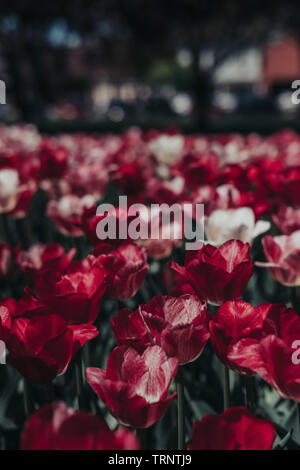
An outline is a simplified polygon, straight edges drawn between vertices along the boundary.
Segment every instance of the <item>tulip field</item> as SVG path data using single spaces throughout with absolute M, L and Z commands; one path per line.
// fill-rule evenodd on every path
M 203 134 L 185 135 L 175 129 L 168 131 L 129 129 L 122 134 L 79 134 L 44 135 L 31 125 L 8 126 L 0 125 L 0 446 L 1 450 L 188 450 L 247 450 L 300 449 L 300 135 L 290 130 L 283 130 L 270 136 L 230 134 L 215 135 Z M 179 209 L 188 207 L 191 221 L 198 224 L 197 205 L 202 207 L 203 236 L 190 250 L 176 221 L 168 219 L 174 236 L 164 236 L 157 210 L 162 204 L 165 212 L 175 204 Z M 142 233 L 130 210 L 131 205 L 139 205 L 145 228 L 158 224 L 158 237 L 147 231 Z M 120 234 L 124 223 L 140 235 Z M 106 238 L 99 233 L 106 223 L 108 228 Z M 118 202 L 126 195 L 126 209 Z M 107 208 L 104 213 L 97 210 L 102 203 Z

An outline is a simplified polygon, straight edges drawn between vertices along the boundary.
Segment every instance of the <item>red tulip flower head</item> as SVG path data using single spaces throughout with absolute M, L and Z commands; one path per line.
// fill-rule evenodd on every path
M 25 310 L 23 316 L 15 316 L 19 313 L 17 307 L 12 316 L 6 306 L 10 304 L 6 301 L 6 305 L 2 305 L 0 309 L 0 339 L 4 341 L 9 352 L 8 361 L 25 377 L 36 383 L 46 383 L 51 381 L 58 375 L 63 374 L 67 368 L 73 356 L 85 343 L 98 335 L 97 328 L 89 324 L 83 325 L 68 325 L 66 321 L 60 316 L 42 305 L 38 305 L 34 308 L 32 304 L 28 306 L 28 311 Z M 26 302 L 25 301 L 21 305 L 24 309 Z
M 94 252 L 96 257 L 92 256 L 89 257 L 92 266 L 99 266 L 107 272 L 107 290 L 106 294 L 110 298 L 121 300 L 127 300 L 131 298 L 137 293 L 143 282 L 148 271 L 147 257 L 145 249 L 137 246 L 134 242 L 126 241 L 118 246 L 107 243 L 100 244 L 95 247 Z
M 105 422 L 93 414 L 68 408 L 64 402 L 55 402 L 54 403 L 44 406 L 31 415 L 24 427 L 21 437 L 21 450 L 138 450 L 139 448 L 135 434 L 127 429 L 120 427 L 114 432 L 111 431 Z
M 214 349 L 219 359 L 228 367 L 240 373 L 248 375 L 253 375 L 252 370 L 246 367 L 241 367 L 228 359 L 229 354 L 237 343 L 244 338 L 261 338 L 263 326 L 272 304 L 266 303 L 256 307 L 252 306 L 246 302 L 242 301 L 227 301 L 218 310 L 216 316 L 211 315 L 211 320 L 209 323 L 209 328 L 211 335 L 211 341 Z
M 282 235 L 273 237 L 269 235 L 263 238 L 262 242 L 265 256 L 266 256 L 267 262 L 256 262 L 256 265 L 267 268 L 272 276 L 280 283 L 287 286 L 300 286 L 300 229 L 290 235 Z
M 70 269 L 70 272 L 58 273 L 53 270 L 48 270 L 44 272 L 36 285 L 37 296 L 43 304 L 50 306 L 70 324 L 93 323 L 98 316 L 103 297 L 107 286 L 106 281 L 106 272 L 102 265 L 92 266 L 81 264 L 78 268 Z
M 300 230 L 300 209 L 298 208 L 296 209 L 292 207 L 282 207 L 276 215 L 275 213 L 272 217 L 273 221 L 284 235 L 289 235 L 298 230 Z
M 169 387 L 177 372 L 178 362 L 176 358 L 169 358 L 159 345 L 148 346 L 141 355 L 135 349 L 124 346 L 116 347 L 109 356 L 106 370 L 94 368 L 87 368 L 86 375 L 88 383 L 105 404 L 112 415 L 122 424 L 136 428 L 146 428 L 158 421 L 165 412 L 176 393 L 168 395 Z
M 155 296 L 147 305 L 141 305 L 138 310 L 133 312 L 128 309 L 121 310 L 115 318 L 111 321 L 117 344 L 126 344 L 142 351 L 149 345 L 158 344 L 161 346 L 169 357 L 176 357 L 180 364 L 185 364 L 196 360 L 201 354 L 210 335 L 204 326 L 206 319 L 206 305 L 201 303 L 197 298 L 191 295 L 183 295 L 180 297 Z
M 256 417 L 248 410 L 242 407 L 233 407 L 228 409 L 220 415 L 206 415 L 201 420 L 194 423 L 192 432 L 191 441 L 187 448 L 190 450 L 271 450 L 276 434 L 275 428 L 269 421 L 260 419 Z
M 50 243 L 46 245 L 38 243 L 33 245 L 26 251 L 22 251 L 20 247 L 18 247 L 15 254 L 16 262 L 24 273 L 28 280 L 34 283 L 38 280 L 43 270 L 54 269 L 59 272 L 63 272 L 70 264 L 76 252 L 75 248 L 72 249 L 66 254 L 62 246 L 56 243 Z
M 95 199 L 92 195 L 87 194 L 82 197 L 77 196 L 74 194 L 68 194 L 57 200 L 49 200 L 47 207 L 47 215 L 53 222 L 62 234 L 75 237 L 83 235 L 82 222 L 82 215 L 86 209 L 94 205 Z
M 195 293 L 202 301 L 206 301 L 214 305 L 219 305 L 228 300 L 232 300 L 239 299 L 245 289 L 252 274 L 253 264 L 250 255 L 250 246 L 238 240 L 230 240 L 217 248 L 209 244 L 203 244 L 198 251 L 191 250 L 187 252 L 184 268 L 172 261 L 169 266 L 178 273 L 184 281 L 189 283 L 192 287 Z
M 39 174 L 40 178 L 53 179 L 51 178 L 57 179 L 62 178 L 66 172 L 68 168 L 68 159 L 69 155 L 66 149 L 62 147 L 55 148 L 52 142 L 48 141 L 50 142 L 45 142 L 40 150 L 40 157 L 41 163 L 40 170 Z
M 231 351 L 228 355 L 228 359 L 239 367 L 245 367 L 254 373 L 259 375 L 267 382 L 284 398 L 300 402 L 300 370 L 299 365 L 300 361 L 299 357 L 300 341 L 300 319 L 294 310 L 286 307 L 282 304 L 274 304 L 270 310 L 264 324 L 262 334 L 260 338 L 251 337 L 243 339 L 235 344 Z

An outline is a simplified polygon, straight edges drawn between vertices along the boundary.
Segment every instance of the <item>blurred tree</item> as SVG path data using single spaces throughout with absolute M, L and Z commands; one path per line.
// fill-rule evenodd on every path
M 43 104 L 52 102 L 72 84 L 72 75 L 66 59 L 69 49 L 84 51 L 86 63 L 103 65 L 111 76 L 118 77 L 126 73 L 139 78 L 145 78 L 154 61 L 163 60 L 174 61 L 179 50 L 186 49 L 192 57 L 188 85 L 197 105 L 195 110 L 199 124 L 203 128 L 207 120 L 211 91 L 212 75 L 216 67 L 231 54 L 250 46 L 261 44 L 272 31 L 289 30 L 298 35 L 300 6 L 298 0 L 265 2 L 257 0 L 172 0 L 100 0 L 69 0 L 36 2 L 32 0 L 1 0 L 0 41 L 9 66 L 12 84 L 18 105 L 25 119 L 30 118 Z

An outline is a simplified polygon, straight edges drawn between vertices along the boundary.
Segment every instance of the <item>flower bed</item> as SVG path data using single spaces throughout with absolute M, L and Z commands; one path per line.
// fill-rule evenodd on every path
M 290 430 L 297 427 L 297 405 L 300 398 L 300 136 L 288 130 L 264 138 L 252 133 L 245 137 L 237 134 L 185 136 L 176 131 L 168 132 L 129 130 L 122 135 L 61 135 L 54 137 L 40 135 L 32 126 L 2 127 L 0 131 L 0 202 L 1 222 L 0 265 L 1 299 L 0 313 L 1 393 L 0 399 L 2 443 L 6 449 L 95 449 L 99 450 L 180 449 L 190 450 L 300 448 L 299 436 Z M 192 246 L 186 243 L 187 216 L 204 230 L 203 237 Z M 166 215 L 175 204 L 184 220 L 183 226 L 173 216 L 168 219 L 167 228 L 173 229 L 166 237 L 158 208 Z M 119 203 L 126 195 L 126 207 Z

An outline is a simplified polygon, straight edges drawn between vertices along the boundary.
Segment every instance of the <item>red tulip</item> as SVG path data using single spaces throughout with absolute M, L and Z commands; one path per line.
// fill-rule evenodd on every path
M 33 194 L 37 189 L 35 181 L 29 178 L 24 179 L 20 168 L 0 168 L 0 213 L 8 213 L 12 216 L 24 217 L 27 210 Z
M 152 206 L 151 208 L 145 208 L 145 210 L 140 212 L 139 216 L 142 224 L 145 229 L 145 234 L 138 239 L 136 241 L 139 246 L 143 246 L 147 251 L 148 256 L 154 259 L 161 259 L 169 256 L 175 246 L 181 246 L 183 242 L 183 230 L 184 218 L 180 216 L 179 220 L 175 217 L 176 220 L 170 221 L 167 213 L 165 218 L 164 216 L 164 211 L 167 212 L 168 210 L 162 209 L 160 205 L 155 211 Z M 156 233 L 155 235 L 151 234 L 153 229 Z
M 195 293 L 190 284 L 181 276 L 176 272 L 172 270 L 168 264 L 166 264 L 163 270 L 162 275 L 162 280 L 165 290 L 173 296 L 178 297 L 184 294 L 189 294 L 195 296 Z
M 299 357 L 300 319 L 294 310 L 288 309 L 283 304 L 278 304 L 273 306 L 269 311 L 268 316 L 265 320 L 261 338 L 249 337 L 242 339 L 234 345 L 228 355 L 228 359 L 239 367 L 245 367 L 253 373 L 258 374 L 267 382 L 284 398 L 290 398 L 300 403 L 300 380 Z
M 228 367 L 240 373 L 248 375 L 254 374 L 248 367 L 239 367 L 236 363 L 229 361 L 228 356 L 234 346 L 242 339 L 250 337 L 257 338 L 261 338 L 264 321 L 273 305 L 268 302 L 257 307 L 253 307 L 245 301 L 230 301 L 223 304 L 219 309 L 215 317 L 211 314 L 211 320 L 209 323 L 209 328 L 211 335 L 211 340 L 214 350 L 221 361 Z
M 144 190 L 146 182 L 145 174 L 142 167 L 140 163 L 136 161 L 137 162 L 126 163 L 119 166 L 117 170 L 112 177 L 113 180 L 117 187 L 121 189 L 123 193 L 130 197 L 138 198 L 140 193 Z
M 106 289 L 106 273 L 102 265 L 86 266 L 82 263 L 79 266 L 71 267 L 70 272 L 60 274 L 52 270 L 48 270 L 43 273 L 36 285 L 37 296 L 42 303 L 50 306 L 70 324 L 93 323 L 98 316 L 103 297 Z
M 22 251 L 20 247 L 17 248 L 15 256 L 16 258 L 16 262 L 30 282 L 35 283 L 40 276 L 43 270 L 54 269 L 58 272 L 63 272 L 70 264 L 76 252 L 75 248 L 72 249 L 66 254 L 62 246 L 56 243 L 50 243 L 46 245 L 38 243 L 33 245 L 26 251 Z
M 284 235 L 289 235 L 298 230 L 300 230 L 300 209 L 295 209 L 292 207 L 282 207 L 276 215 L 275 213 L 272 217 L 274 222 L 280 230 Z
M 12 311 L 15 307 L 16 301 L 13 299 L 7 299 L 3 301 L 2 300 L 0 307 L 0 339 L 6 343 L 8 340 L 11 331 L 12 323 L 10 308 L 10 306 Z
M 281 194 L 283 192 L 284 188 L 282 181 L 282 174 L 284 171 L 284 164 L 281 159 L 267 158 L 262 158 L 256 163 L 248 167 L 247 172 L 248 181 L 250 182 L 258 188 L 260 193 L 270 196 Z
M 8 213 L 9 217 L 13 219 L 18 218 L 24 218 L 30 209 L 31 201 L 33 196 L 37 189 L 37 185 L 34 181 L 30 181 L 25 185 L 23 186 L 22 191 L 20 195 L 20 197 L 16 205 L 13 210 Z
M 162 204 L 166 204 L 171 205 L 176 202 L 180 203 L 185 197 L 185 192 L 186 188 L 184 178 L 180 176 L 177 176 L 169 180 L 161 180 L 156 177 L 148 178 L 145 187 L 145 198 L 148 202 Z
M 187 251 L 184 268 L 172 261 L 169 266 L 178 273 L 185 281 L 191 285 L 196 294 L 202 301 L 206 301 L 215 305 L 219 305 L 228 300 L 234 300 L 240 298 L 252 274 L 253 263 L 250 257 L 250 245 L 237 240 L 231 240 L 216 248 L 209 244 L 203 244 L 198 251 Z
M 67 194 L 57 201 L 55 200 L 50 200 L 47 206 L 47 215 L 53 222 L 62 234 L 76 237 L 84 234 L 81 226 L 82 215 L 86 209 L 94 205 L 95 200 L 93 196 L 88 194 L 82 197 L 71 194 Z
M 240 190 L 248 190 L 248 183 L 247 176 L 245 173 L 245 168 L 240 164 L 236 162 L 231 162 L 229 161 L 226 165 L 221 167 L 219 171 L 218 178 L 218 185 L 232 184 Z
M 184 177 L 187 184 L 192 188 L 196 188 L 202 184 L 209 184 L 215 180 L 217 172 L 219 161 L 218 156 L 212 152 L 208 154 L 200 155 L 193 153 L 189 153 L 184 156 L 177 166 L 176 171 Z
M 49 140 L 48 142 L 44 142 L 40 150 L 40 160 L 41 164 L 40 169 L 40 178 L 53 178 L 58 179 L 62 177 L 66 172 L 68 168 L 68 152 L 65 148 L 57 146 L 55 149 L 54 142 Z
M 287 286 L 300 286 L 300 229 L 290 235 L 282 235 L 273 237 L 269 235 L 263 238 L 262 242 L 265 256 L 266 256 L 267 262 L 256 262 L 256 265 L 267 268 L 272 276 L 280 283 Z
M 103 215 L 97 215 L 96 213 L 97 209 L 95 205 L 86 209 L 82 216 L 82 228 L 85 234 L 89 241 L 93 245 L 97 245 L 105 242 L 100 239 L 97 235 L 97 227 L 98 223 L 104 219 L 108 220 L 110 218 L 114 219 L 116 230 L 116 240 L 109 239 L 108 242 L 109 244 L 117 246 L 124 242 L 124 239 L 119 239 L 120 229 L 120 223 L 125 223 L 127 228 L 131 221 L 136 218 L 133 216 L 128 216 L 128 211 L 126 208 L 117 206 L 110 212 L 106 213 Z
M 21 148 L 17 145 L 14 151 L 14 143 L 8 136 L 7 146 L 7 150 L 4 149 L 5 141 L 5 136 L 1 135 L 1 142 L 0 171 L 0 212 L 8 213 L 11 218 L 25 216 L 30 204 L 32 196 L 37 189 L 37 174 L 39 166 L 39 161 L 35 154 L 25 148 L 24 143 Z M 30 136 L 29 140 L 33 137 L 32 142 L 39 136 Z M 24 135 L 25 140 L 28 136 Z M 13 133 L 13 128 L 11 128 Z
M 192 432 L 191 441 L 187 448 L 190 450 L 272 450 L 272 446 L 276 435 L 275 429 L 272 423 L 266 420 L 256 418 L 250 411 L 242 407 L 233 407 L 228 409 L 220 415 L 206 415 L 201 420 L 194 423 Z
M 190 295 L 183 295 L 180 297 L 155 296 L 147 305 L 141 305 L 138 310 L 133 312 L 128 309 L 121 310 L 116 317 L 111 320 L 117 344 L 124 344 L 137 348 L 142 351 L 149 345 L 154 344 L 159 344 L 165 351 L 169 357 L 176 357 L 180 364 L 185 364 L 196 360 L 201 354 L 210 335 L 204 326 L 206 318 L 206 305 L 201 303 L 197 298 Z
M 115 432 L 111 431 L 105 422 L 93 414 L 68 408 L 66 404 L 62 402 L 56 402 L 42 407 L 30 416 L 26 423 L 22 432 L 20 450 L 138 450 L 139 446 L 135 435 L 133 432 L 120 427 Z
M 236 186 L 230 183 L 220 185 L 216 189 L 216 195 L 217 197 L 215 203 L 215 209 L 221 209 L 223 210 L 235 208 L 249 206 L 249 198 L 250 196 L 248 192 L 241 192 Z
M 122 424 L 136 428 L 146 428 L 158 421 L 165 412 L 176 393 L 168 396 L 169 387 L 177 372 L 178 362 L 176 358 L 168 358 L 161 347 L 156 345 L 147 347 L 141 356 L 135 349 L 124 346 L 116 347 L 110 355 L 108 359 L 106 371 L 101 369 L 93 368 L 87 368 L 86 375 L 88 383 L 105 404 L 113 416 Z
M 85 343 L 98 335 L 97 328 L 89 324 L 83 325 L 73 325 L 69 326 L 63 318 L 47 308 L 40 305 L 34 310 L 33 308 L 28 311 L 24 311 L 25 316 L 16 316 L 18 310 L 13 312 L 14 316 L 11 315 L 8 309 L 10 303 L 4 302 L 0 309 L 0 339 L 4 341 L 10 353 L 7 360 L 25 377 L 37 383 L 45 383 L 49 382 L 58 375 L 64 373 L 70 362 L 73 356 Z M 26 316 L 27 312 L 31 316 Z
M 287 203 L 293 206 L 300 206 L 300 172 L 299 159 L 298 161 L 298 166 L 289 168 L 287 170 L 283 176 L 284 185 L 285 185 L 284 189 L 282 193 L 285 196 Z
M 89 257 L 92 266 L 100 266 L 102 270 L 104 268 L 107 274 L 107 297 L 122 300 L 126 300 L 134 296 L 141 286 L 148 271 L 148 267 L 146 253 L 144 249 L 139 247 L 133 242 L 126 241 L 118 246 L 107 243 L 100 244 L 95 247 L 94 252 L 95 256 Z

